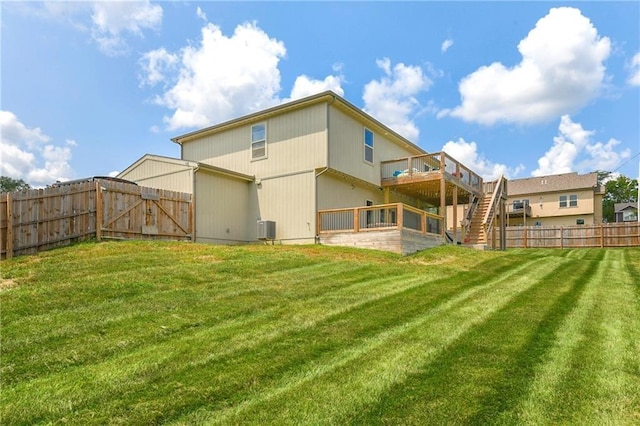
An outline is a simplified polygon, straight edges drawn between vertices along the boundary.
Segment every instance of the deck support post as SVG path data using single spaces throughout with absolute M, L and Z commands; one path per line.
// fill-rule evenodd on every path
M 453 210 L 452 214 L 453 224 L 453 245 L 457 245 L 458 242 L 457 237 L 457 227 L 458 219 L 457 215 L 458 211 L 458 203 L 457 205 L 458 199 L 458 189 L 457 185 L 454 185 L 453 192 Z
M 446 236 L 447 221 L 446 208 L 446 185 L 445 178 L 443 173 L 440 178 L 440 214 L 443 218 L 443 224 L 441 232 L 442 237 L 445 238 Z M 444 155 L 441 162 L 444 163 Z

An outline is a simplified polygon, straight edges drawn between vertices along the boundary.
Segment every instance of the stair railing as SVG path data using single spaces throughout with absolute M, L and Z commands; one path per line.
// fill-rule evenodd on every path
M 464 216 L 462 225 L 465 238 L 469 232 L 472 219 L 479 204 L 479 198 L 475 194 L 471 194 L 471 201 L 469 207 L 466 211 Z
M 496 212 L 499 206 L 499 202 L 506 196 L 506 180 L 502 174 L 495 185 L 491 200 L 484 217 L 482 224 L 485 236 L 488 240 L 489 230 L 491 230 L 493 225 L 493 221 L 496 215 Z

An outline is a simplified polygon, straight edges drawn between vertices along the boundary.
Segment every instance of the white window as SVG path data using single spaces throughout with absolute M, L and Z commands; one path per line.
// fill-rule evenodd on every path
M 256 159 L 265 158 L 267 153 L 266 129 L 266 125 L 263 123 L 259 124 L 251 126 L 251 158 Z
M 374 160 L 374 135 L 371 130 L 364 128 L 364 161 L 373 164 Z
M 578 197 L 575 193 L 570 195 L 561 195 L 559 198 L 559 207 L 562 208 L 573 207 L 577 207 L 578 203 Z
M 623 211 L 622 215 L 623 219 L 624 222 L 631 221 L 637 221 L 637 217 L 635 212 L 633 211 Z

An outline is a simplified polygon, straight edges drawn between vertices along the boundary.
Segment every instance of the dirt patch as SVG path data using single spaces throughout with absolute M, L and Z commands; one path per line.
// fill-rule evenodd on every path
M 12 279 L 0 279 L 0 291 L 3 291 L 17 286 L 18 284 Z

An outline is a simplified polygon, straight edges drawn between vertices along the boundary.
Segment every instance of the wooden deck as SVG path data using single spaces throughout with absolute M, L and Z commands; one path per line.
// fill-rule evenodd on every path
M 424 249 L 444 244 L 444 218 L 440 216 L 400 203 L 361 207 L 319 211 L 317 220 L 318 226 L 317 234 L 321 244 L 367 248 L 389 251 L 405 255 Z
M 385 161 L 381 162 L 381 184 L 383 188 L 388 188 L 398 192 L 424 201 L 435 206 L 444 206 L 458 204 L 468 204 L 472 194 L 479 198 L 483 193 L 483 182 L 482 178 L 458 161 L 443 152 L 428 154 Z

